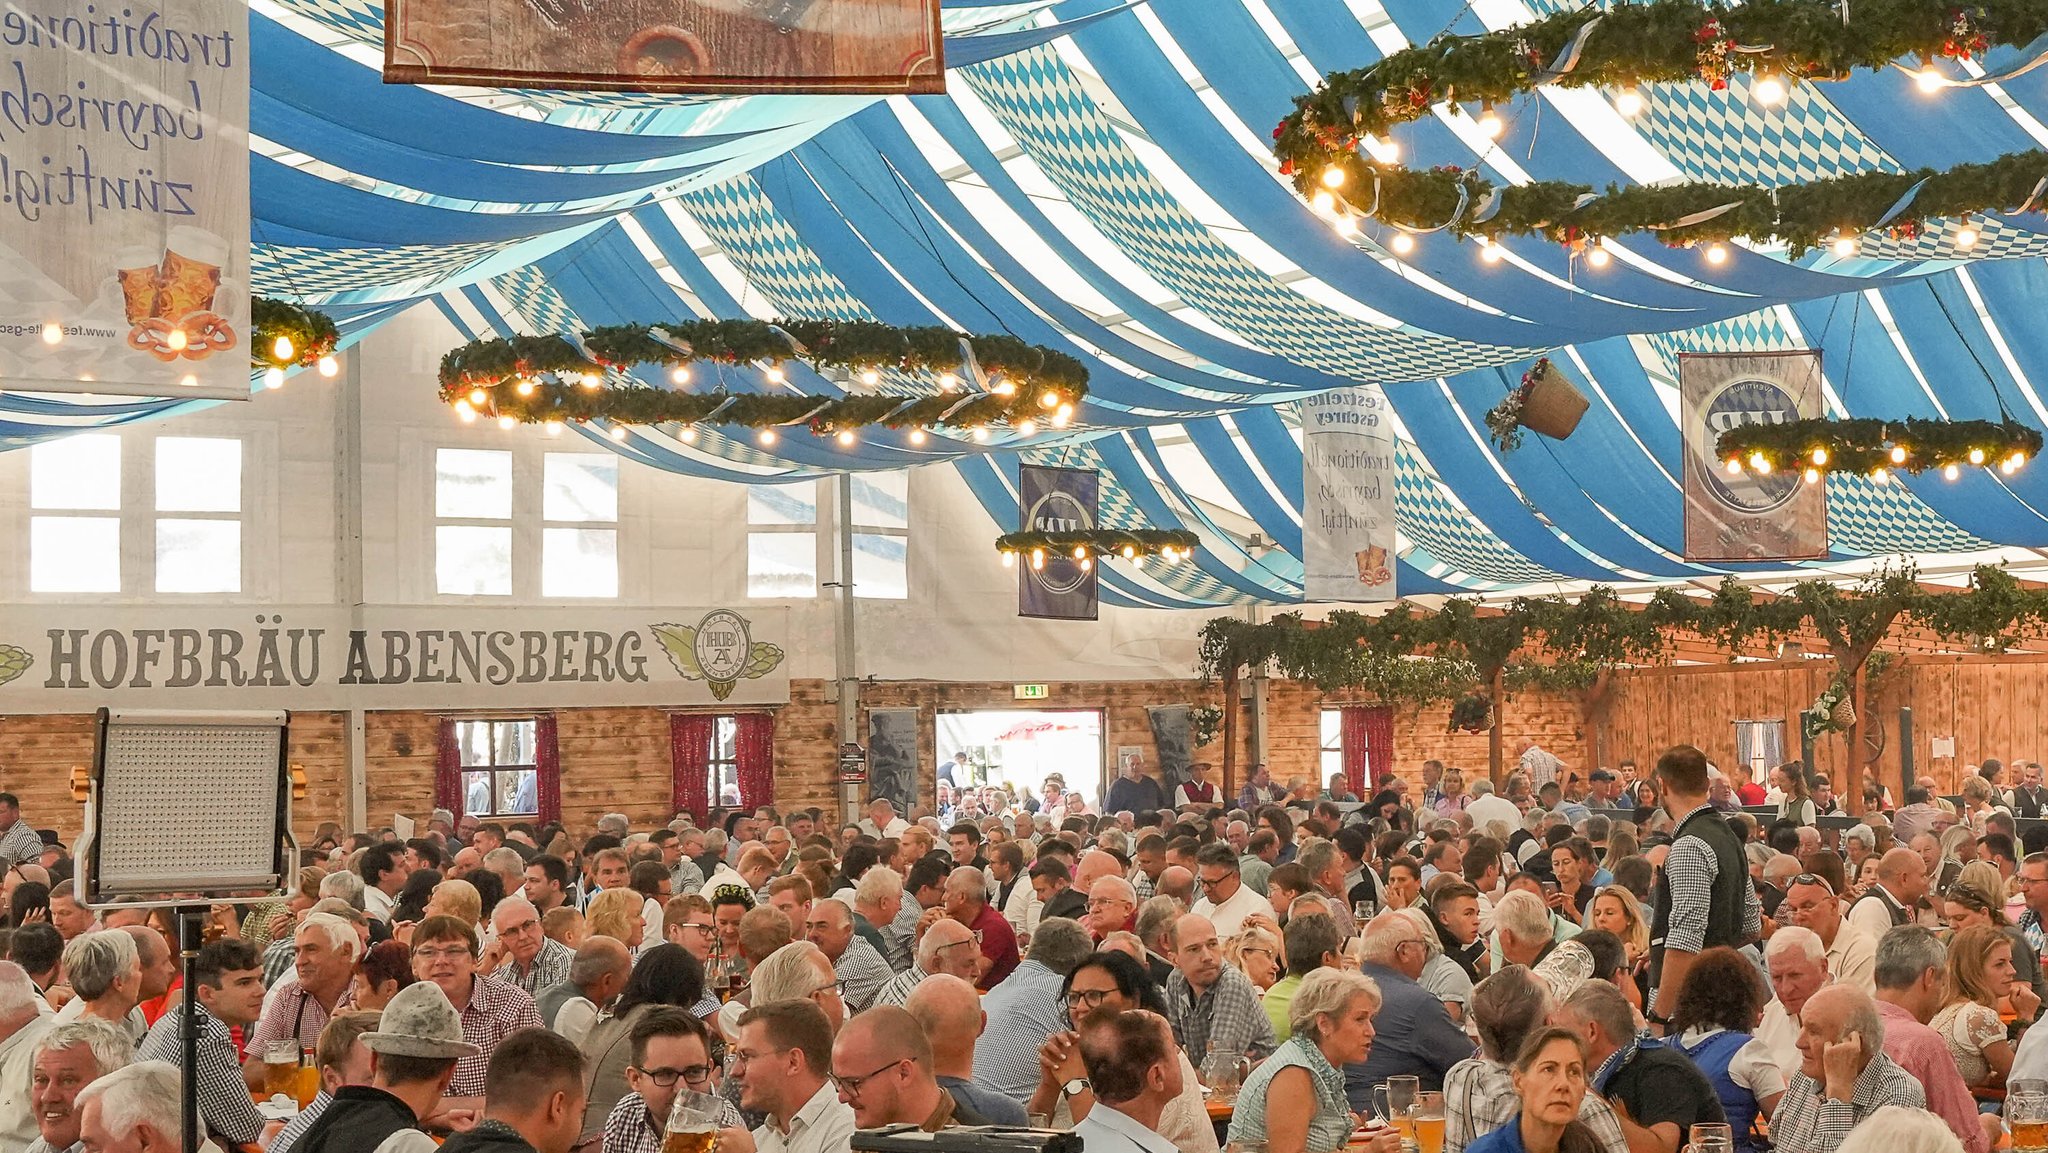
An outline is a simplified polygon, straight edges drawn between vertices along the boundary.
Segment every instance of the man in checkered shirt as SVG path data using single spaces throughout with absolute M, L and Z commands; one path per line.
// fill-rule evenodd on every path
M 1187 914 L 1175 924 L 1173 961 L 1176 967 L 1166 986 L 1167 1015 L 1177 1041 L 1185 1048 L 1189 1062 L 1199 1067 L 1209 1052 L 1248 1057 L 1255 1062 L 1271 1053 L 1276 1046 L 1274 1029 L 1249 978 L 1239 969 L 1225 963 L 1214 925 L 1206 916 Z
M 478 944 L 469 924 L 453 916 L 436 915 L 425 918 L 414 928 L 412 946 L 415 974 L 440 988 L 460 1017 L 464 1040 L 479 1051 L 460 1059 L 443 1107 L 481 1109 L 489 1058 L 506 1036 L 524 1027 L 545 1027 L 531 997 L 515 985 L 478 976 Z
M 683 1009 L 659 1006 L 642 1015 L 629 1033 L 632 1057 L 625 1074 L 630 1091 L 607 1114 L 601 1153 L 660 1153 L 667 1118 L 680 1091 L 704 1094 L 717 1100 L 719 1128 L 742 1127 L 742 1119 L 732 1103 L 718 1096 L 718 1065 L 711 1059 L 707 1046 L 710 1037 L 703 1022 Z
M 196 1079 L 200 1115 L 210 1133 L 233 1144 L 254 1144 L 264 1129 L 264 1119 L 253 1103 L 229 1031 L 232 1027 L 247 1027 L 258 1019 L 264 998 L 261 954 L 252 944 L 230 937 L 205 945 L 196 960 L 198 1033 Z M 160 1017 L 135 1052 L 137 1061 L 159 1060 L 179 1064 L 182 1054 L 182 1007 Z
M 490 973 L 495 979 L 519 987 L 537 1001 L 548 990 L 567 981 L 575 951 L 543 933 L 539 913 L 535 906 L 523 897 L 507 897 L 493 909 L 492 922 L 497 934 L 497 950 L 505 960 Z
M 1778 1148 L 1809 1153 L 1833 1153 L 1852 1129 L 1878 1109 L 1891 1104 L 1917 1110 L 1926 1108 L 1923 1087 L 1889 1058 L 1883 1050 L 1884 1022 L 1872 997 L 1851 985 L 1830 985 L 1809 999 L 1802 1011 L 1799 1044 L 1802 1065 L 1791 1079 L 1771 1122 L 1772 1141 Z
M 0 869 L 17 864 L 32 864 L 38 862 L 44 847 L 38 832 L 20 817 L 19 800 L 15 794 L 0 792 Z

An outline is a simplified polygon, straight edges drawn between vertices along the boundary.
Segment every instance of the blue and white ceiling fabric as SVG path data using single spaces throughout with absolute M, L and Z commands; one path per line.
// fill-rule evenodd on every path
M 911 98 L 768 96 L 690 99 L 383 86 L 381 6 L 371 0 L 251 0 L 253 239 L 258 290 L 322 303 L 353 341 L 409 307 L 434 307 L 472 336 L 695 316 L 863 317 L 1013 334 L 1074 353 L 1091 368 L 1090 397 L 1073 427 L 981 443 L 935 435 L 919 446 L 879 429 L 852 448 L 796 435 L 774 445 L 636 427 L 621 441 L 578 430 L 635 461 L 684 473 L 745 481 L 948 461 L 1004 529 L 1014 527 L 1016 468 L 1024 460 L 1101 468 L 1106 525 L 1188 525 L 1206 540 L 1193 561 L 1103 572 L 1111 604 L 1180 607 L 1300 600 L 1301 471 L 1292 400 L 1366 380 L 1385 384 L 1401 426 L 1397 496 L 1403 593 L 1500 592 L 1600 581 L 1633 584 L 1791 571 L 1791 566 L 1700 565 L 1684 562 L 1674 359 L 1682 351 L 1820 347 L 1833 414 L 2017 418 L 2048 426 L 2048 217 L 1989 218 L 1967 253 L 1942 229 L 1910 242 L 1871 240 L 1852 258 L 1736 247 L 1725 264 L 1640 239 L 1618 243 L 1607 268 L 1575 267 L 1555 244 L 1512 240 L 1499 263 L 1444 235 L 1424 236 L 1405 256 L 1332 229 L 1275 174 L 1268 132 L 1315 78 L 1439 34 L 1512 25 L 1552 10 L 1553 0 L 947 0 L 949 95 Z M 1745 87 L 1659 86 L 1629 120 L 1598 90 L 1543 91 L 1509 108 L 1497 143 L 1455 108 L 1403 127 L 1397 137 L 1405 164 L 1481 164 L 1490 179 L 1632 183 L 1680 179 L 1806 180 L 1861 171 L 1950 166 L 2048 146 L 2048 68 L 2005 84 L 1925 94 L 1897 70 L 1796 89 L 1784 107 L 1755 107 Z M 2048 547 L 2048 469 L 1829 484 L 1832 564 L 1876 556 Z M 1495 453 L 1480 417 L 1545 353 L 1585 386 L 1593 405 L 1574 438 Z M 83 425 L 162 416 L 175 402 L 106 403 L 0 396 L 0 438 L 14 445 Z M 791 372 L 805 390 L 843 385 Z M 729 387 L 775 387 L 739 371 Z

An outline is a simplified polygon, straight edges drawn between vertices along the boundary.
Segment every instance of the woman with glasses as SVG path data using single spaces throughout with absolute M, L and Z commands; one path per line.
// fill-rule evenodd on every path
M 661 943 L 640 956 L 615 1003 L 591 1028 L 579 1046 L 585 1060 L 585 1085 L 588 1101 L 583 1136 L 587 1140 L 601 1133 L 607 1116 L 629 1089 L 625 1073 L 634 1056 L 630 1037 L 635 1026 L 655 1009 L 665 1006 L 689 1012 L 703 996 L 703 971 L 696 958 L 677 946 Z
M 1280 979 L 1281 942 L 1278 936 L 1263 927 L 1251 926 L 1243 929 L 1229 941 L 1225 948 L 1226 962 L 1242 971 L 1261 995 Z
M 1144 1010 L 1166 1017 L 1164 1001 L 1143 966 L 1125 954 L 1099 951 L 1084 958 L 1066 977 L 1061 991 L 1068 1019 L 1076 1028 L 1053 1034 L 1039 1049 L 1041 1080 L 1025 1109 L 1035 1124 L 1068 1131 L 1096 1105 L 1078 1044 L 1078 1027 L 1092 1014 Z M 1183 1153 L 1217 1153 L 1219 1146 L 1204 1104 L 1200 1080 L 1184 1052 L 1180 1053 L 1183 1092 L 1164 1107 L 1155 1131 Z
M 1307 973 L 1289 1005 L 1290 1037 L 1242 1083 L 1227 1137 L 1233 1145 L 1262 1145 L 1270 1153 L 1332 1153 L 1344 1147 L 1356 1124 L 1345 1095 L 1343 1066 L 1366 1061 L 1375 1035 L 1371 1019 L 1382 1005 L 1378 986 L 1371 978 L 1350 970 L 1320 968 Z M 1394 1153 L 1400 1146 L 1400 1132 L 1387 1127 L 1369 1146 L 1373 1153 Z

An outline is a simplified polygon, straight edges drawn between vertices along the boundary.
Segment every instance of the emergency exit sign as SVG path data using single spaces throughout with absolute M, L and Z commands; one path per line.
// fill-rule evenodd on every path
M 1018 684 L 1014 686 L 1015 700 L 1044 700 L 1049 699 L 1049 684 L 1038 684 Z

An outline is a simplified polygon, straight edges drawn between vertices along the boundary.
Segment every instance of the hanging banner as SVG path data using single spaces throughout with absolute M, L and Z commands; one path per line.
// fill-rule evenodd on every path
M 1100 477 L 1097 471 L 1024 465 L 1019 468 L 1020 531 L 1083 531 L 1095 528 L 1099 509 Z M 1048 555 L 1040 568 L 1028 556 L 1019 560 L 1019 616 L 1075 620 L 1096 620 L 1099 606 L 1098 573 L 1092 565 L 1085 569 L 1070 555 Z
M 557 89 L 692 93 L 769 92 L 870 93 L 942 93 L 944 89 L 939 0 L 385 0 L 385 81 Z
M 1304 599 L 1308 601 L 1378 602 L 1396 600 L 1395 440 L 1389 404 L 1379 385 L 1336 390 L 1302 401 Z
M 0 605 L 0 713 L 88 713 L 100 707 L 344 709 L 529 708 L 634 705 L 775 705 L 789 700 L 786 611 L 778 609 L 582 608 L 251 606 L 246 607 Z
M 88 5 L 78 0 L 13 0 L 0 23 L 0 325 L 0 375 L 9 390 L 247 400 L 250 395 L 249 155 L 247 6 L 239 0 L 164 0 L 154 3 Z
M 1728 474 L 1715 449 L 1720 434 L 1734 427 L 1821 417 L 1824 399 L 1820 355 L 1816 350 L 1729 354 L 1681 354 L 1679 361 L 1686 561 L 1816 560 L 1828 555 L 1825 483 L 1807 484 L 1797 472 Z

